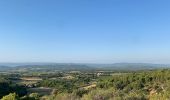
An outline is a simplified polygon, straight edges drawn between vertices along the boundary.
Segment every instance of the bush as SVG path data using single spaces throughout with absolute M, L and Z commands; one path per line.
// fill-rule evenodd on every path
M 37 93 L 32 93 L 29 95 L 29 99 L 30 98 L 33 100 L 39 100 L 40 99 L 40 95 Z
M 18 94 L 17 96 L 16 93 L 9 93 L 11 94 L 5 96 L 0 100 L 19 100 Z

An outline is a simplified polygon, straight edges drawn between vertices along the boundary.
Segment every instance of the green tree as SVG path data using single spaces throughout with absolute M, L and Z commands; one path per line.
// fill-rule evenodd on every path
M 39 100 L 40 99 L 40 95 L 37 93 L 32 93 L 28 96 L 33 100 Z
M 19 100 L 19 98 L 17 94 L 15 93 L 9 93 L 11 94 L 5 96 L 0 100 Z

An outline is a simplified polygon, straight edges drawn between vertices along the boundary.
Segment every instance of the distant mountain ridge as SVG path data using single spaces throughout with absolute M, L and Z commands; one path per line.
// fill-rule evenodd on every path
M 107 64 L 101 65 L 98 67 L 103 68 L 104 66 L 104 69 L 117 70 L 146 70 L 149 69 L 147 70 L 152 69 L 167 68 L 170 68 L 170 65 L 162 64 L 157 64 L 143 63 L 116 63 L 112 64 Z
M 122 63 L 106 64 L 87 64 L 65 63 L 0 63 L 0 71 L 11 70 L 27 69 L 28 70 L 148 70 L 164 68 L 170 68 L 170 65 L 162 64 L 158 64 L 142 63 Z

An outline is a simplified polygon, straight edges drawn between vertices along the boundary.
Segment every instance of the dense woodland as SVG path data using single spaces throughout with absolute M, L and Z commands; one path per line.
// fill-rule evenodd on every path
M 40 87 L 44 87 L 52 89 L 52 91 L 48 95 L 35 92 L 33 92 L 29 93 L 29 87 L 23 84 L 17 84 L 16 79 L 27 75 L 19 73 L 12 75 L 5 74 L 1 75 L 0 84 L 0 98 L 2 98 L 2 100 L 169 100 L 170 98 L 170 70 L 168 69 L 160 70 L 144 71 L 122 72 L 118 72 L 120 73 L 114 72 L 93 72 L 73 72 L 54 73 L 38 74 L 34 74 L 28 76 L 42 78 L 42 80 L 40 80 L 33 84 L 36 84 L 35 88 Z M 13 75 L 13 79 L 11 78 Z

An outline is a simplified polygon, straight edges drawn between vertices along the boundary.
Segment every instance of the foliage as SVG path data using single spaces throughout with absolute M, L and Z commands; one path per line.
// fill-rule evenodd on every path
M 123 73 L 96 77 L 94 73 L 72 73 L 62 74 L 63 76 L 68 75 L 75 77 L 72 79 L 57 78 L 53 80 L 46 78 L 38 83 L 38 87 L 49 87 L 53 89 L 53 90 L 50 95 L 40 95 L 37 93 L 31 93 L 30 95 L 26 95 L 22 97 L 24 93 L 22 94 L 23 91 L 25 91 L 23 86 L 17 85 L 9 81 L 4 81 L 4 80 L 0 82 L 0 96 L 4 96 L 2 100 L 8 100 L 4 98 L 15 98 L 13 99 L 8 99 L 11 100 L 18 100 L 18 95 L 20 98 L 20 100 L 41 100 L 39 99 L 46 100 L 169 100 L 170 98 L 170 70 L 166 69 L 166 70 L 143 71 L 133 72 Z M 92 85 L 93 84 L 98 85 L 94 88 L 86 89 L 84 87 Z M 17 94 L 10 94 L 8 93 L 13 93 L 15 92 Z M 47 76 L 42 76 L 45 77 L 49 77 Z M 52 74 L 50 74 L 51 78 Z M 54 76 L 57 77 L 59 76 Z
M 32 98 L 32 100 L 39 100 L 40 99 L 40 95 L 37 93 L 31 93 L 29 96 L 29 98 Z
M 89 93 L 84 95 L 82 98 L 82 100 L 109 100 L 109 98 L 113 97 L 113 90 L 111 89 L 105 90 L 99 89 L 95 89 L 97 90 L 93 90 L 89 92 Z
M 20 96 L 22 96 L 26 94 L 27 92 L 26 88 L 24 86 L 20 86 L 16 84 L 9 82 L 3 81 L 5 82 L 0 82 L 0 98 L 3 96 L 8 94 L 11 93 L 15 92 L 16 93 Z
M 17 96 L 15 93 L 10 93 L 9 95 L 3 96 L 4 97 L 0 100 L 19 100 L 18 94 Z

